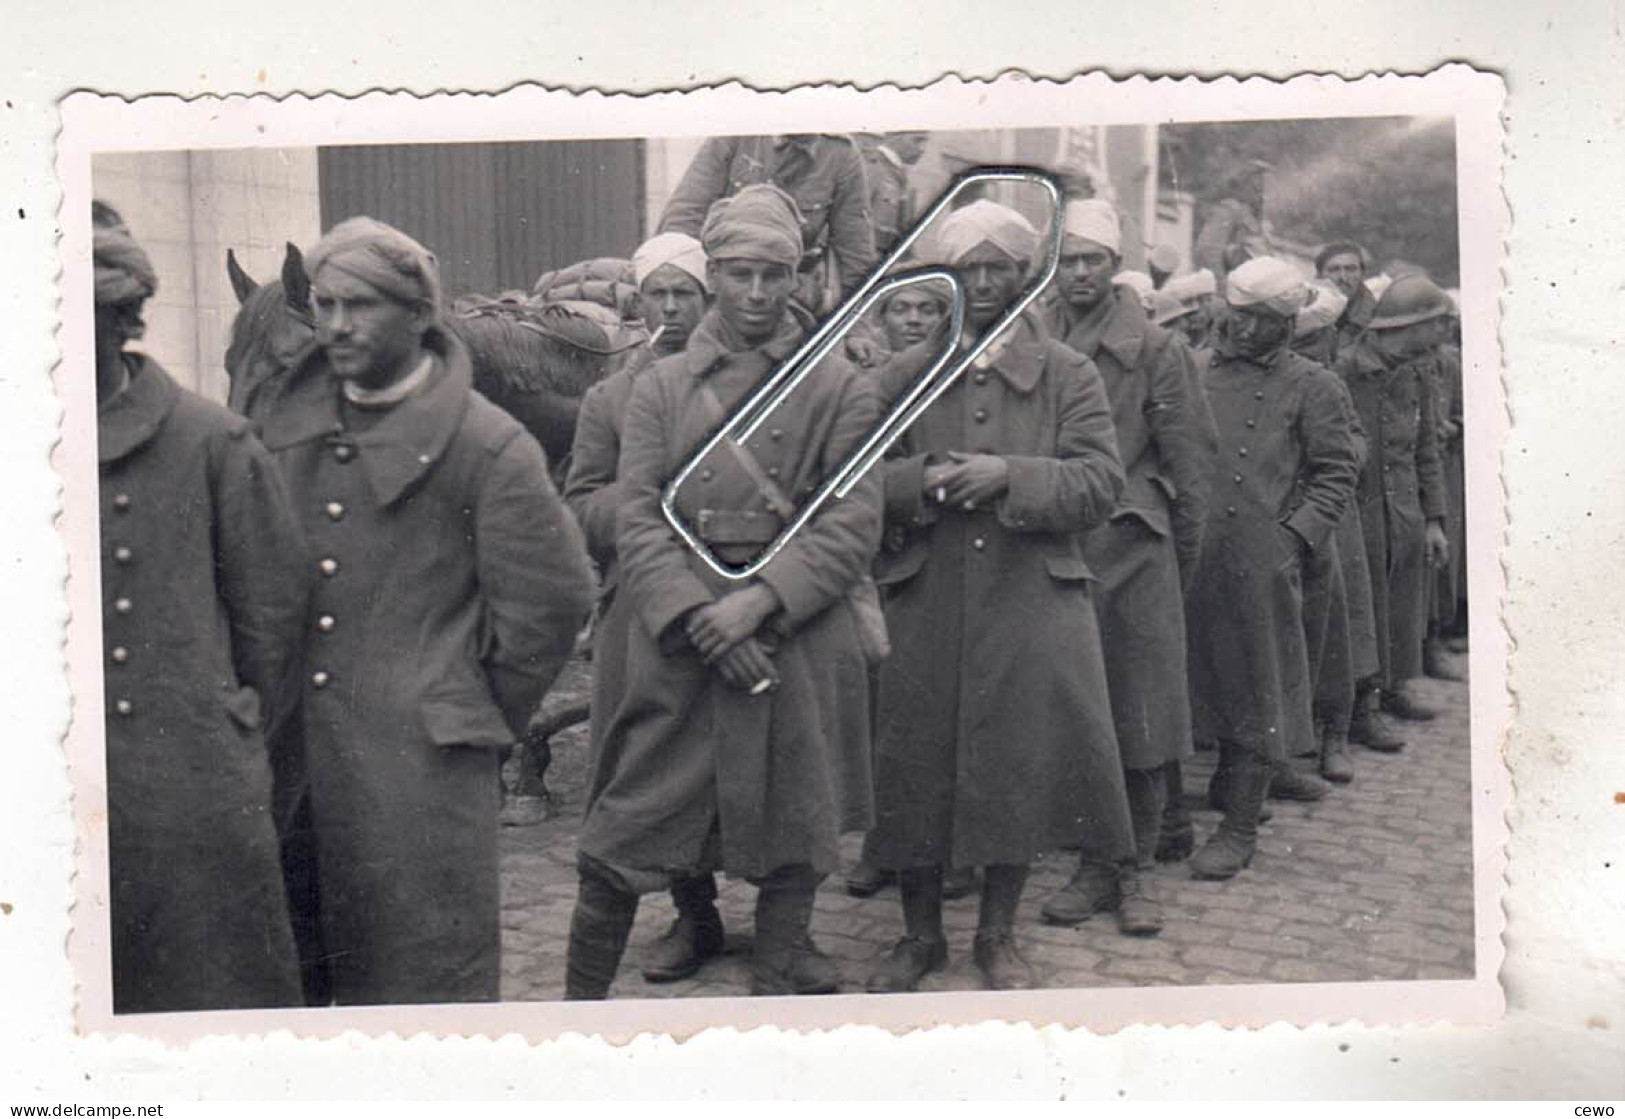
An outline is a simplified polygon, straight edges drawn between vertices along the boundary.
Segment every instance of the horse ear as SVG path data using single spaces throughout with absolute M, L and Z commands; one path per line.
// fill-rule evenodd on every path
M 308 306 L 310 286 L 302 254 L 297 246 L 289 242 L 286 246 L 282 274 L 286 300 L 289 305 L 303 310 Z
M 229 278 L 236 297 L 240 305 L 259 287 L 258 283 L 243 270 L 235 256 L 234 250 L 228 248 L 226 256 L 226 266 Z

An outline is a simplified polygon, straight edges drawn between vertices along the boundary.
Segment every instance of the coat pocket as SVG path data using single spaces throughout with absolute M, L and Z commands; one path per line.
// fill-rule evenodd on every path
M 1082 558 L 1068 555 L 1053 555 L 1045 558 L 1045 566 L 1051 578 L 1061 583 L 1085 583 L 1097 581 L 1097 578 Z
M 261 699 L 256 689 L 247 685 L 242 685 L 234 690 L 227 692 L 223 699 L 223 704 L 232 723 L 245 732 L 262 730 L 263 716 Z
M 487 696 L 458 694 L 427 696 L 420 703 L 420 712 L 425 730 L 431 743 L 441 746 L 460 745 L 503 748 L 512 744 L 513 736 L 495 703 Z

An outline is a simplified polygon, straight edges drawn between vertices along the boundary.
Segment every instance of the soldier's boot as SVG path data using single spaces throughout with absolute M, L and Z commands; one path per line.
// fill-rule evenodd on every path
M 1078 867 L 1067 884 L 1046 900 L 1041 908 L 1041 915 L 1045 921 L 1052 924 L 1074 926 L 1086 920 L 1094 914 L 1115 909 L 1119 901 L 1118 867 L 1107 863 L 1091 861 L 1086 851 L 1081 858 Z
M 1435 719 L 1439 711 L 1424 703 L 1415 695 L 1412 681 L 1406 680 L 1398 683 L 1393 689 L 1382 693 L 1381 702 L 1382 710 L 1403 719 L 1418 722 L 1427 722 Z
M 1221 748 L 1221 759 L 1210 779 L 1207 790 L 1207 804 L 1214 811 L 1224 812 L 1228 796 L 1228 783 L 1229 771 Z M 1270 822 L 1273 818 L 1273 810 L 1265 800 L 1259 819 L 1260 824 Z
M 942 868 L 933 867 L 904 870 L 898 875 L 904 915 L 905 934 L 879 962 L 868 979 L 867 988 L 870 993 L 891 993 L 913 991 L 927 974 L 944 969 L 947 961 L 947 945 L 942 922 Z
M 1445 655 L 1446 645 L 1443 639 L 1438 637 L 1429 637 L 1424 645 L 1424 673 L 1428 676 L 1440 680 L 1460 682 L 1467 678 Z
M 819 948 L 809 932 L 801 940 L 792 955 L 790 976 L 793 993 L 800 995 L 832 994 L 839 991 L 841 979 L 838 964 Z
M 1354 778 L 1354 769 L 1346 733 L 1343 727 L 1335 723 L 1324 723 L 1319 727 L 1320 751 L 1320 773 L 1325 780 L 1338 784 L 1349 784 Z
M 957 900 L 968 896 L 976 891 L 980 884 L 980 879 L 977 868 L 952 868 L 943 875 L 942 895 L 945 900 Z
M 1182 768 L 1180 761 L 1170 761 L 1162 767 L 1165 789 L 1165 807 L 1155 859 L 1159 862 L 1175 862 L 1188 858 L 1194 850 L 1194 829 L 1189 809 L 1184 796 Z
M 1391 753 L 1400 751 L 1406 745 L 1406 740 L 1394 731 L 1381 712 L 1380 691 L 1375 685 L 1366 685 L 1359 689 L 1356 698 L 1353 717 L 1348 730 L 1349 741 L 1361 743 L 1378 752 Z
M 1119 866 L 1117 920 L 1119 931 L 1125 935 L 1146 936 L 1158 934 L 1164 926 L 1163 910 L 1152 892 L 1152 884 L 1147 873 L 1154 868 L 1165 806 L 1166 786 L 1161 767 L 1149 770 L 1125 769 L 1125 783 L 1135 846 L 1133 859 Z
M 751 962 L 750 993 L 754 996 L 796 994 L 797 957 L 805 953 L 819 876 L 807 864 L 776 869 L 759 882 L 755 913 L 755 932 Z
M 638 895 L 626 887 L 618 874 L 587 856 L 578 858 L 579 885 L 577 901 L 572 915 L 567 952 L 565 1000 L 605 1000 L 617 972 L 637 913 Z
M 681 878 L 674 882 L 671 892 L 678 916 L 650 951 L 641 972 L 645 980 L 652 983 L 676 982 L 694 975 L 705 961 L 722 954 L 726 940 L 721 918 L 716 906 L 717 888 L 713 875 L 706 874 Z
M 1030 989 L 1036 985 L 1036 977 L 1031 967 L 1018 951 L 1013 932 L 1014 921 L 1028 873 L 1026 864 L 997 864 L 985 867 L 978 926 L 973 945 L 973 958 L 990 988 L 998 990 Z
M 871 858 L 869 837 L 866 835 L 858 863 L 844 876 L 845 889 L 851 896 L 863 898 L 872 896 L 895 881 L 896 875 L 892 872 L 878 869 Z
M 1225 813 L 1214 833 L 1190 861 L 1192 876 L 1199 879 L 1220 880 L 1232 878 L 1251 863 L 1255 853 L 1260 813 L 1270 780 L 1270 765 L 1264 758 L 1236 744 L 1226 743 L 1220 747 L 1228 756 L 1227 803 Z
M 1268 796 L 1278 800 L 1313 802 L 1323 799 L 1327 791 L 1327 786 L 1317 779 L 1298 770 L 1290 761 L 1283 760 L 1271 765 Z

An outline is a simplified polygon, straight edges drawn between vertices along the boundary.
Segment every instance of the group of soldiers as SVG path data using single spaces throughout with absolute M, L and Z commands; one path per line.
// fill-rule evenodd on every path
M 498 768 L 594 614 L 589 776 L 567 957 L 566 998 L 608 997 L 643 894 L 670 892 L 677 917 L 642 962 L 651 982 L 690 976 L 724 948 L 715 874 L 757 886 L 750 990 L 765 995 L 836 991 L 840 975 L 808 933 L 817 888 L 841 867 L 841 836 L 868 833 L 846 888 L 865 895 L 897 881 L 904 934 L 874 965 L 869 991 L 908 991 L 948 960 L 943 898 L 980 889 L 973 958 L 993 989 L 1034 986 L 1015 928 L 1029 866 L 1042 852 L 1077 851 L 1077 871 L 1042 913 L 1060 924 L 1111 911 L 1126 935 L 1155 935 L 1166 920 L 1143 872 L 1156 860 L 1188 859 L 1197 877 L 1229 879 L 1251 863 L 1267 796 L 1313 800 L 1327 787 L 1294 761 L 1306 753 L 1329 782 L 1353 780 L 1349 739 L 1390 751 L 1403 744 L 1382 717 L 1430 718 L 1408 683 L 1422 673 L 1426 638 L 1450 633 L 1448 443 L 1459 440 L 1460 359 L 1451 366 L 1451 301 L 1423 275 L 1398 277 L 1374 300 L 1357 246 L 1328 245 L 1313 286 L 1286 260 L 1256 255 L 1226 272 L 1124 280 L 1118 214 L 1098 198 L 1066 203 L 1060 275 L 845 495 L 822 505 L 749 579 L 730 579 L 689 546 L 662 508 L 665 489 L 722 423 L 815 330 L 822 275 L 849 291 L 910 217 L 849 142 L 824 136 L 709 140 L 631 265 L 646 340 L 583 398 L 562 496 L 534 439 L 472 389 L 467 352 L 445 328 L 436 258 L 406 234 L 365 217 L 339 223 L 306 253 L 316 344 L 282 383 L 258 427 L 179 388 L 151 358 L 129 349 L 158 278 L 122 218 L 99 203 L 94 222 L 113 968 L 116 1011 L 485 1000 L 499 997 Z M 965 334 L 948 339 L 950 292 L 921 284 L 898 290 L 746 438 L 717 442 L 671 496 L 675 517 L 725 565 L 756 560 L 938 352 L 972 347 L 1033 281 L 1041 233 L 1014 208 L 982 198 L 943 216 L 928 258 L 959 278 Z M 1223 817 L 1198 851 L 1179 767 L 1197 745 L 1220 751 L 1209 796 Z M 896 169 L 919 157 L 918 133 L 877 144 Z

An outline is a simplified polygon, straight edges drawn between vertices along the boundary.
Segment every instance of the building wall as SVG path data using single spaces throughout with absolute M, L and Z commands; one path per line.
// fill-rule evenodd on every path
M 147 335 L 140 344 L 184 385 L 215 400 L 225 400 L 227 388 L 223 359 L 237 305 L 225 269 L 225 251 L 231 247 L 248 273 L 264 281 L 278 276 L 287 241 L 308 246 L 320 233 L 316 154 L 314 150 L 249 149 L 222 151 L 112 153 L 97 155 L 92 163 L 95 195 L 118 209 L 153 260 L 160 286 L 146 313 Z

